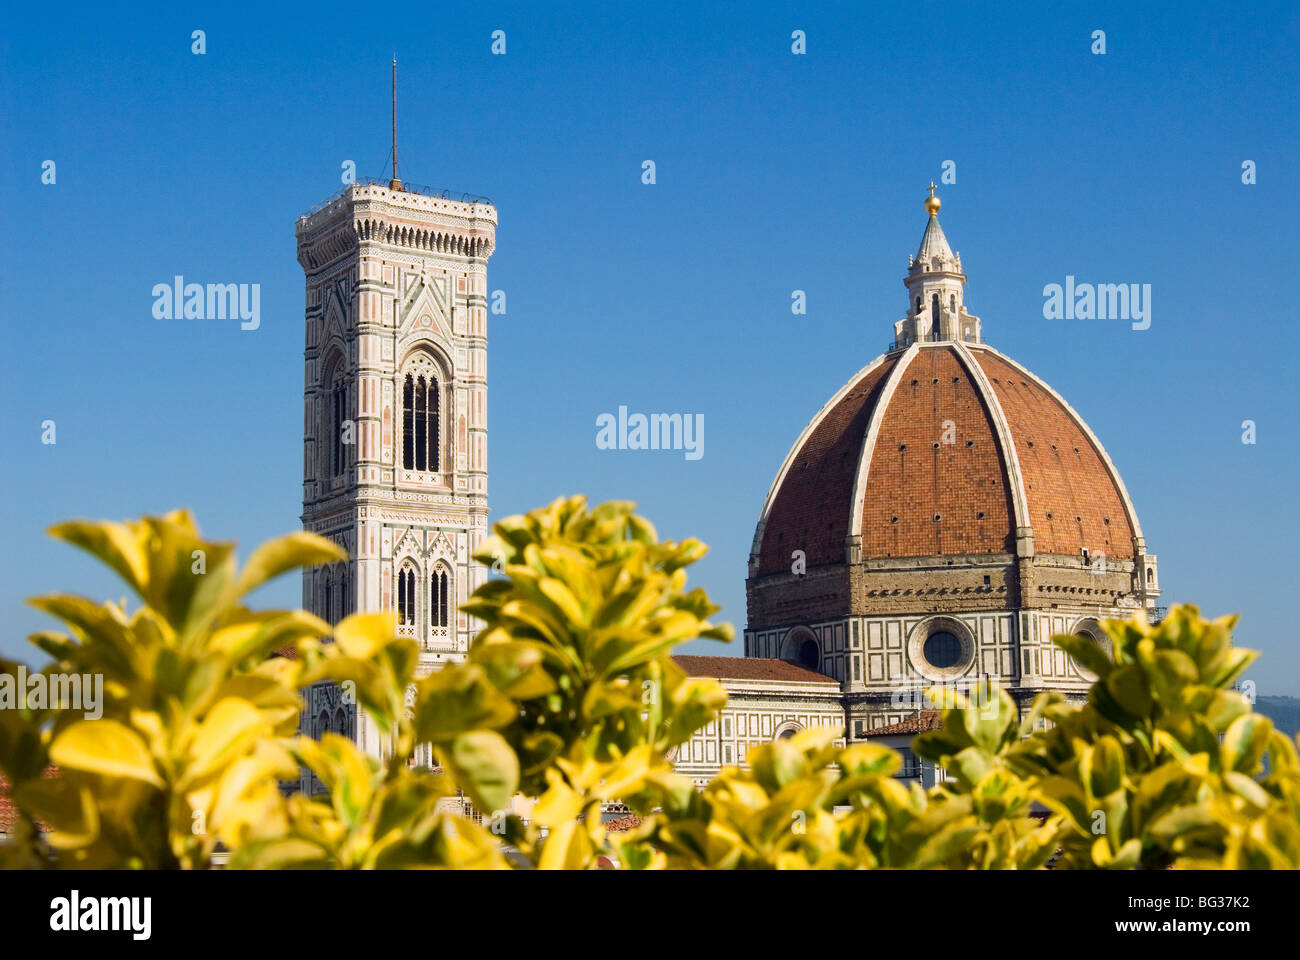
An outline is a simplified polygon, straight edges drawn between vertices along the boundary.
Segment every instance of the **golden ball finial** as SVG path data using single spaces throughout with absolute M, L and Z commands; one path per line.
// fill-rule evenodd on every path
M 936 186 L 932 181 L 929 185 L 930 194 L 924 201 L 925 209 L 929 215 L 933 216 L 937 215 L 941 205 L 941 201 L 934 193 Z

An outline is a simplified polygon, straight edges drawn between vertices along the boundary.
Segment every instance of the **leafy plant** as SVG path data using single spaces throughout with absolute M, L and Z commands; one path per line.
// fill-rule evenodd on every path
M 0 846 L 0 866 L 202 868 L 222 844 L 233 868 L 590 868 L 604 856 L 627 868 L 1114 868 L 1300 866 L 1300 761 L 1295 744 L 1258 715 L 1232 686 L 1256 655 L 1230 646 L 1233 618 L 1206 622 L 1194 607 L 1175 607 L 1164 622 L 1108 621 L 1114 656 L 1084 637 L 1053 639 L 1098 677 L 1084 706 L 1044 693 L 1023 718 L 1008 693 L 981 682 L 967 699 L 941 700 L 942 728 L 916 737 L 913 749 L 948 772 L 931 790 L 899 782 L 897 753 L 874 743 L 843 744 L 838 730 L 814 729 L 752 749 L 746 768 L 729 767 L 699 791 L 665 757 L 711 720 L 726 701 L 717 681 L 686 676 L 669 657 L 674 646 L 697 637 L 732 638 L 703 590 L 687 590 L 685 569 L 706 551 L 698 541 L 664 542 L 627 502 L 588 506 L 577 496 L 498 523 L 475 557 L 503 575 L 482 585 L 462 608 L 484 624 L 464 661 L 418 677 L 418 649 L 387 613 L 354 614 L 334 627 L 302 611 L 249 611 L 242 596 L 280 572 L 344 557 L 340 548 L 310 534 L 294 534 L 260 547 L 239 571 L 231 544 L 205 541 L 183 511 L 126 524 L 77 522 L 54 527 L 52 534 L 88 550 L 119 572 L 141 603 L 136 610 L 60 594 L 32 601 L 68 628 L 30 638 L 56 661 L 44 673 L 103 676 L 103 714 L 95 720 L 57 706 L 0 710 L 0 764 L 20 813 L 11 839 Z M 316 740 L 296 735 L 303 688 L 338 683 L 381 731 L 380 758 L 333 733 Z M 600 805 L 621 800 L 644 819 L 633 832 L 606 836 Z M 286 790 L 307 767 L 325 788 L 317 797 Z M 484 815 L 482 824 L 463 816 L 463 797 Z M 427 745 L 436 767 L 414 766 Z M 16 679 L 20 665 L 0 661 L 0 671 Z
M 33 599 L 33 605 L 62 621 L 69 633 L 40 632 L 29 639 L 55 660 L 45 673 L 103 676 L 102 717 L 95 719 L 51 706 L 0 711 L 0 769 L 8 777 L 21 822 L 18 842 L 2 848 L 7 865 L 53 862 L 76 867 L 192 868 L 207 865 L 218 841 L 233 847 L 285 829 L 278 778 L 296 777 L 298 768 L 283 742 L 297 729 L 299 706 L 295 687 L 302 664 L 269 656 L 282 647 L 310 648 L 330 627 L 305 611 L 250 611 L 238 602 L 245 594 L 275 576 L 295 567 L 342 559 L 343 551 L 313 534 L 296 533 L 264 545 L 237 571 L 233 544 L 203 541 L 188 512 L 176 512 L 128 524 L 75 522 L 55 526 L 50 534 L 93 553 L 116 571 L 143 603 L 129 614 L 125 603 L 98 605 L 82 597 L 60 594 Z M 17 664 L 4 662 L 0 669 L 17 679 Z M 42 776 L 50 763 L 59 766 L 57 779 Z M 49 828 L 43 838 L 35 827 L 37 819 Z
M 189 868 L 207 865 L 218 841 L 232 851 L 231 867 L 505 867 L 507 844 L 516 861 L 541 866 L 590 866 L 605 848 L 598 812 L 602 801 L 637 796 L 674 777 L 664 755 L 706 723 L 726 699 L 715 681 L 687 677 L 667 655 L 675 645 L 700 635 L 729 640 L 732 628 L 706 620 L 716 610 L 702 590 L 685 591 L 685 569 L 707 549 L 697 541 L 659 543 L 652 527 L 624 502 L 588 509 L 580 496 L 498 524 L 479 556 L 507 574 L 480 589 L 465 608 L 487 623 L 465 661 L 418 679 L 416 643 L 396 636 L 392 614 L 354 614 L 331 631 L 328 624 L 304 612 L 250 613 L 238 598 L 278 572 L 344 557 L 340 549 L 310 534 L 295 534 L 261 547 L 238 574 L 231 545 L 203 541 L 185 512 L 131 524 L 79 523 L 54 527 L 53 534 L 90 550 L 120 573 L 144 604 L 128 619 L 124 606 L 67 597 L 40 598 L 35 605 L 63 619 L 72 634 L 40 633 L 31 639 L 58 660 L 50 670 L 104 674 L 108 701 L 102 719 L 86 720 L 69 711 L 0 711 L 0 765 L 23 816 L 16 842 L 3 847 L 8 863 Z M 342 737 L 296 738 L 301 689 L 319 682 L 339 682 L 375 722 L 386 744 L 382 761 Z M 285 796 L 277 781 L 297 778 L 299 763 L 313 771 L 327 790 L 325 797 Z M 520 789 L 539 799 L 528 822 L 507 808 Z M 488 830 L 459 815 L 461 792 L 490 817 Z M 409 758 L 428 743 L 441 769 L 413 770 Z M 41 776 L 52 762 L 62 771 L 54 781 Z M 42 838 L 36 820 L 51 827 Z
M 1069 706 L 1053 696 L 1042 696 L 1035 708 L 1051 725 L 1005 748 L 1005 762 L 1021 773 L 1039 778 L 1039 800 L 1062 816 L 1062 867 L 1157 867 L 1295 868 L 1300 865 L 1300 783 L 1296 744 L 1256 713 L 1233 685 L 1258 654 L 1230 645 L 1236 616 L 1206 622 L 1193 605 L 1175 606 L 1157 627 L 1138 620 L 1111 620 L 1103 625 L 1113 644 L 1113 660 L 1092 640 L 1077 636 L 1055 636 L 1054 641 L 1098 676 L 1084 707 Z
M 835 745 L 839 731 L 816 727 L 750 750 L 747 769 L 727 768 L 698 795 L 693 790 L 669 804 L 619 846 L 629 865 L 718 869 L 745 868 L 1024 868 L 1042 865 L 1054 851 L 1055 822 L 1038 825 L 1028 817 L 1031 801 L 1030 784 L 1017 777 L 991 752 L 1018 729 L 1015 707 L 1007 695 L 986 688 L 993 710 L 963 704 L 953 710 L 958 726 L 949 729 L 954 742 L 965 740 L 960 755 L 960 774 L 952 789 L 925 791 L 916 782 L 905 787 L 895 776 L 901 763 L 898 752 L 878 744 Z M 964 718 L 974 718 L 974 739 L 962 724 Z

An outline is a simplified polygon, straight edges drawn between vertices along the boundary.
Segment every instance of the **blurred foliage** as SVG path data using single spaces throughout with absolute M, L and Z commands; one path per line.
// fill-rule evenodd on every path
M 1057 636 L 1053 640 L 1098 677 L 1084 706 L 1069 706 L 1054 695 L 1039 697 L 1034 710 L 1049 722 L 1047 728 L 1001 748 L 998 754 L 1010 767 L 1037 784 L 1036 796 L 1062 820 L 1060 866 L 1082 868 L 1161 868 L 1294 869 L 1300 866 L 1300 765 L 1295 742 L 1276 730 L 1233 686 L 1258 655 L 1230 644 L 1236 616 L 1206 621 L 1194 605 L 1175 606 L 1157 627 L 1137 620 L 1104 622 L 1114 656 L 1085 636 Z M 922 743 L 929 756 L 946 755 L 952 747 L 936 733 Z
M 876 743 L 843 744 L 839 730 L 811 729 L 752 749 L 745 768 L 729 767 L 700 791 L 665 759 L 713 718 L 726 700 L 717 681 L 686 676 L 669 655 L 675 646 L 700 636 L 729 641 L 732 627 L 709 622 L 717 609 L 701 589 L 687 591 L 685 569 L 706 551 L 698 541 L 664 542 L 628 502 L 587 506 L 578 496 L 498 523 L 474 556 L 496 573 L 461 608 L 483 624 L 465 659 L 422 677 L 416 641 L 396 636 L 392 614 L 353 614 L 334 627 L 303 611 L 250 611 L 239 602 L 251 590 L 287 570 L 345 559 L 341 548 L 308 533 L 293 534 L 261 546 L 240 571 L 231 544 L 205 541 L 184 511 L 127 524 L 76 522 L 54 527 L 51 534 L 90 551 L 122 576 L 141 604 L 136 610 L 60 594 L 32 601 L 68 628 L 30 638 L 55 660 L 44 673 L 103 675 L 103 716 L 56 708 L 0 710 L 0 771 L 9 779 L 19 818 L 0 852 L 0 866 L 204 868 L 221 843 L 233 868 L 590 868 L 604 860 L 626 868 L 1115 868 L 1300 866 L 1300 766 L 1295 743 L 1275 730 L 1232 686 L 1256 655 L 1230 646 L 1232 619 L 1205 621 L 1194 607 L 1175 607 L 1164 622 L 1108 621 L 1113 656 L 1088 637 L 1053 638 L 1097 678 L 1084 705 L 1043 693 L 1023 711 L 1007 692 L 981 682 L 966 699 L 932 690 L 944 726 L 915 738 L 914 750 L 949 774 L 930 790 L 898 779 L 899 754 Z M 316 740 L 297 735 L 302 690 L 321 682 L 335 682 L 379 730 L 380 758 L 335 733 Z M 600 813 L 611 800 L 624 803 L 644 820 L 630 832 L 606 835 Z M 305 767 L 325 789 L 314 797 L 294 790 Z M 482 824 L 463 815 L 465 798 L 482 814 Z M 412 763 L 427 750 L 437 762 L 432 770 Z M 17 677 L 19 665 L 0 660 L 0 671 Z
M 298 768 L 286 744 L 297 730 L 300 705 L 297 691 L 305 662 L 270 657 L 279 648 L 311 649 L 330 626 L 304 611 L 250 611 L 239 603 L 241 596 L 282 572 L 298 567 L 343 559 L 343 550 L 309 533 L 293 534 L 260 547 L 238 571 L 232 544 L 203 541 L 188 513 L 176 512 L 128 524 L 75 522 L 54 526 L 50 534 L 89 551 L 118 572 L 142 604 L 131 614 L 124 603 L 99 605 L 82 597 L 62 594 L 34 598 L 33 605 L 63 622 L 69 633 L 41 632 L 29 639 L 55 660 L 44 672 L 103 676 L 102 717 L 92 720 L 79 711 L 52 708 L 0 710 L 0 769 L 9 780 L 21 823 L 16 841 L 0 848 L 4 866 L 50 862 L 69 867 L 195 868 L 207 865 L 218 840 L 233 847 L 283 832 L 288 823 L 277 779 L 296 777 Z M 16 676 L 18 665 L 0 661 L 0 671 Z M 50 763 L 59 766 L 57 779 L 42 776 Z M 34 828 L 37 819 L 49 828 L 43 836 Z

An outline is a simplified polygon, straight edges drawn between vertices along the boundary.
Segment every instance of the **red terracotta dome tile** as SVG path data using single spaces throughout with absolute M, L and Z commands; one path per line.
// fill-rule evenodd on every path
M 881 418 L 863 497 L 862 556 L 866 558 L 1002 553 L 1015 551 L 1015 526 L 1007 474 L 989 410 L 954 348 L 927 348 L 919 351 L 905 370 Z
M 1042 381 L 990 348 L 944 343 L 922 346 L 875 361 L 815 417 L 796 444 L 775 484 L 756 535 L 759 576 L 790 573 L 793 550 L 804 550 L 808 569 L 846 563 L 848 532 L 860 536 L 862 559 L 1015 553 L 1017 526 L 1031 526 L 1036 553 L 1131 555 L 1135 528 L 1121 480 L 1086 426 Z M 999 419 L 1004 420 L 1014 456 L 1000 436 Z M 1023 520 L 1017 522 L 1018 485 L 1023 488 Z M 864 445 L 870 447 L 870 463 L 861 464 Z
M 1079 554 L 1082 549 L 1111 556 L 1131 555 L 1133 532 L 1123 498 L 1109 464 L 1079 423 L 1053 394 L 1027 372 L 990 350 L 975 351 L 975 355 L 991 381 L 1012 433 L 1024 483 L 1036 553 Z
M 890 359 L 867 368 L 833 405 L 826 408 L 814 420 L 774 493 L 762 539 L 759 569 L 761 574 L 790 572 L 793 550 L 804 550 L 809 568 L 843 561 L 860 452 L 869 420 L 883 385 L 896 360 Z

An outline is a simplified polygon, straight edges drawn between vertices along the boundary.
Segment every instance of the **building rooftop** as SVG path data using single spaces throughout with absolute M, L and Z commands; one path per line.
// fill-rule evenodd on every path
M 779 659 L 717 656 L 673 655 L 673 661 L 691 676 L 704 676 L 725 679 L 750 680 L 766 680 L 786 682 L 831 684 L 838 687 L 838 681 L 827 675 Z
M 861 559 L 1014 553 L 1018 531 L 1032 534 L 1037 552 L 1080 556 L 1081 550 L 1110 557 L 1132 556 L 1140 528 L 1117 471 L 1084 422 L 1040 378 L 986 345 L 937 343 L 920 345 L 872 363 L 822 409 L 796 443 L 770 494 L 756 532 L 753 553 L 758 575 L 789 575 L 792 550 L 803 550 L 808 568 L 847 563 L 846 545 L 851 537 L 861 543 Z
M 894 723 L 868 730 L 864 735 L 867 739 L 879 737 L 919 733 L 942 728 L 942 720 L 938 711 L 927 710 Z
M 9 792 L 9 781 L 4 777 L 0 775 L 0 836 L 10 833 L 14 822 L 17 818 L 17 811 Z M 50 766 L 44 771 L 44 777 L 48 779 L 58 778 L 58 767 Z

